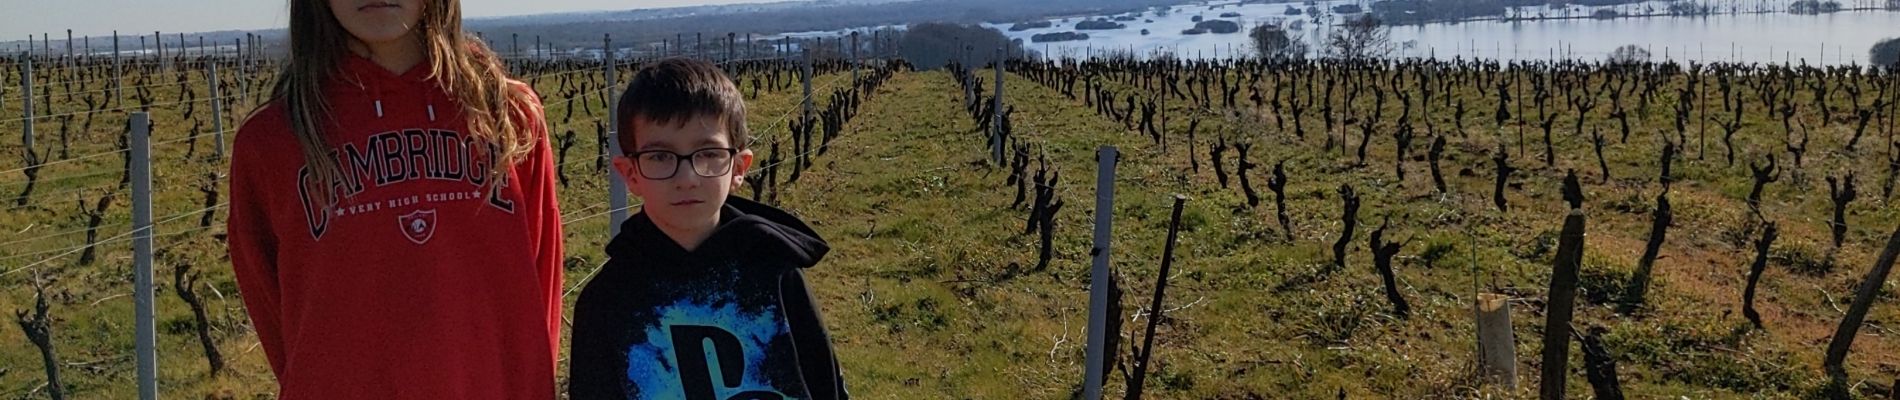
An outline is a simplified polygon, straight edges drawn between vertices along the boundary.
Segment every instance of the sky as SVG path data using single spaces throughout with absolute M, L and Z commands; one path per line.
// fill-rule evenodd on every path
M 287 1 L 281 0 L 0 0 L 0 42 L 26 40 L 28 35 L 51 34 L 55 40 L 63 40 L 67 29 L 72 29 L 75 40 L 84 35 L 109 36 L 115 28 L 123 35 L 184 32 L 283 28 L 287 25 Z M 484 17 L 584 11 L 674 7 L 695 5 L 761 2 L 765 0 L 462 0 L 465 17 Z

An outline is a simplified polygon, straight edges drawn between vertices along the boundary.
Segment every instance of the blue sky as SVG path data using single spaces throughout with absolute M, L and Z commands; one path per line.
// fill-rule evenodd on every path
M 75 39 L 83 35 L 106 36 L 116 29 L 124 35 L 204 31 L 281 28 L 286 25 L 287 5 L 286 0 L 0 0 L 0 42 L 23 40 L 29 35 L 52 34 L 55 40 L 63 40 L 66 29 L 72 29 Z M 764 0 L 462 0 L 465 16 L 480 17 L 579 11 L 674 7 L 691 5 L 760 2 Z

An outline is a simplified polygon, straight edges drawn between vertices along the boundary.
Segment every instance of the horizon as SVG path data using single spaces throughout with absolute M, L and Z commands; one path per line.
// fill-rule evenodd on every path
M 150 35 L 153 31 L 167 34 L 284 29 L 287 25 L 287 3 L 274 1 L 238 0 L 195 0 L 196 5 L 187 8 L 169 4 L 160 7 L 138 0 L 95 0 L 40 2 L 27 0 L 0 0 L 0 15 L 8 16 L 0 26 L 0 43 L 13 43 L 26 40 L 41 41 L 41 35 L 51 35 L 50 41 L 64 41 L 64 35 L 70 28 L 74 42 L 86 36 L 109 37 L 116 30 L 123 36 Z M 531 3 L 501 0 L 469 0 L 462 4 L 466 20 L 558 14 L 662 9 L 703 6 L 801 1 L 805 0 L 558 0 Z

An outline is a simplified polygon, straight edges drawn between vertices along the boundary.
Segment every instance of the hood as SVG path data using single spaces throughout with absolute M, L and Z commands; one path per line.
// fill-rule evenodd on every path
M 449 104 L 445 95 L 430 76 L 432 67 L 426 58 L 403 73 L 393 73 L 369 59 L 347 51 L 326 91 L 332 96 L 340 99 L 331 101 L 331 106 L 349 108 L 331 110 L 340 114 L 365 115 L 377 118 L 385 118 L 394 113 L 389 110 L 396 104 L 420 104 L 426 106 L 427 121 L 436 121 L 437 112 L 449 113 L 456 110 L 434 106 Z
M 829 251 L 829 245 L 808 225 L 785 211 L 737 196 L 728 196 L 721 211 L 721 223 L 702 245 L 692 253 L 717 257 L 740 257 L 742 261 L 763 260 L 783 261 L 798 269 L 815 266 Z M 631 259 L 660 254 L 682 254 L 687 253 L 655 226 L 643 211 L 622 223 L 621 234 L 612 239 L 605 250 L 610 257 Z

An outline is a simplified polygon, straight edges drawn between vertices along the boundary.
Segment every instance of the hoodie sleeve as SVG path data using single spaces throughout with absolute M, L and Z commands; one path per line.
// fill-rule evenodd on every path
M 789 269 L 781 278 L 782 301 L 791 331 L 800 369 L 810 396 L 814 399 L 848 399 L 848 394 L 826 329 L 812 293 L 805 283 L 802 269 Z
M 596 280 L 588 284 L 592 290 L 584 290 L 574 306 L 574 324 L 572 329 L 567 388 L 568 399 L 577 400 L 608 399 L 626 399 L 627 394 L 623 387 L 628 364 L 625 354 L 617 350 L 626 348 L 626 343 L 619 331 L 623 318 L 613 312 L 619 308 L 619 292 L 607 293 L 612 287 L 591 288 L 596 285 L 607 286 L 610 281 Z M 604 275 L 614 275 L 609 271 Z
M 240 129 L 234 140 L 229 180 L 230 201 L 227 222 L 227 249 L 245 308 L 273 372 L 280 382 L 286 374 L 286 347 L 282 337 L 281 310 L 277 256 L 278 242 L 266 213 L 269 189 L 262 186 L 263 180 L 257 175 L 273 169 L 263 166 L 266 149 L 256 147 L 261 135 L 270 134 L 271 123 L 285 124 L 281 118 L 271 118 L 261 111 Z
M 556 185 L 550 139 L 538 95 L 525 85 L 516 81 L 517 88 L 525 92 L 527 99 L 521 108 L 523 127 L 532 142 L 532 148 L 526 158 L 515 167 L 523 200 L 531 206 L 524 208 L 522 217 L 533 239 L 533 257 L 546 305 L 545 324 L 548 337 L 549 359 L 558 365 L 563 299 L 564 236 L 556 190 Z

